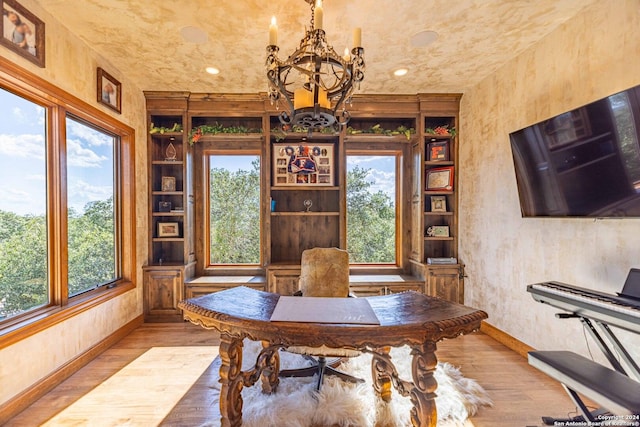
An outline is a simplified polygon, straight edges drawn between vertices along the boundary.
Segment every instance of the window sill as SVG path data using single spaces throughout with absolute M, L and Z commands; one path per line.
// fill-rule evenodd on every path
M 111 288 L 102 288 L 74 298 L 69 304 L 63 307 L 57 306 L 50 306 L 44 307 L 14 319 L 8 319 L 0 327 L 0 349 L 4 348 L 71 318 L 79 314 L 127 292 L 135 288 L 135 284 L 129 281 L 123 281 Z

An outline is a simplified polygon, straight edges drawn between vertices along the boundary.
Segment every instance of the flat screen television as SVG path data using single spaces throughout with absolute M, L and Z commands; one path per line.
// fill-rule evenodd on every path
M 631 88 L 511 133 L 510 137 L 522 217 L 577 217 L 610 218 L 640 217 L 640 86 Z

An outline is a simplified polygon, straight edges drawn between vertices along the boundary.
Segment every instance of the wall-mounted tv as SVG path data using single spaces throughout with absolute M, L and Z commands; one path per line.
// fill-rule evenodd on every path
M 640 217 L 640 85 L 575 109 L 509 134 L 514 163 L 522 217 L 582 217 L 607 218 Z

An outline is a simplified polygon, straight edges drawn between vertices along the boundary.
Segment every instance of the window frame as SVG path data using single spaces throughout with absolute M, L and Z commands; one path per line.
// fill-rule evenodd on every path
M 47 229 L 47 262 L 49 303 L 7 319 L 0 321 L 0 349 L 8 346 L 62 322 L 135 288 L 136 248 L 135 229 L 135 131 L 108 114 L 58 88 L 45 80 L 0 57 L 0 87 L 45 108 L 46 125 L 47 207 L 46 223 Z M 67 243 L 66 131 L 65 122 L 68 115 L 113 136 L 120 140 L 114 155 L 119 155 L 114 164 L 114 199 L 116 226 L 116 241 L 120 243 L 117 259 L 120 278 L 114 282 L 69 298 L 66 278 L 68 257 Z
M 403 265 L 403 220 L 404 216 L 402 203 L 403 197 L 403 175 L 402 171 L 403 161 L 405 157 L 405 150 L 401 147 L 390 147 L 388 146 L 383 148 L 375 147 L 360 148 L 356 145 L 351 147 L 347 146 L 345 150 L 345 165 L 344 169 L 345 179 L 345 245 L 348 240 L 348 222 L 347 218 L 348 214 L 346 201 L 348 192 L 347 174 L 348 167 L 347 163 L 350 156 L 394 156 L 395 160 L 395 209 L 396 213 L 395 222 L 395 263 L 350 263 L 350 267 L 361 270 L 368 269 L 375 271 L 379 271 L 385 269 L 402 269 Z

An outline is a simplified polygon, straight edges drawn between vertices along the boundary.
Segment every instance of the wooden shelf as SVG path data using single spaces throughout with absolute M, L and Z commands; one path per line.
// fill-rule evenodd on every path
M 453 241 L 454 239 L 455 238 L 451 236 L 449 237 L 429 237 L 425 236 L 424 239 L 426 241 Z
M 410 138 L 408 138 L 403 134 L 391 135 L 361 133 L 359 134 L 349 134 L 345 135 L 344 140 L 346 142 L 360 142 L 364 143 L 369 142 L 396 142 L 409 143 L 414 140 L 417 136 L 417 134 L 412 134 Z
M 299 212 L 271 212 L 272 217 L 273 216 L 337 216 L 341 213 L 337 212 L 311 212 L 301 211 Z
M 454 191 L 450 190 L 444 190 L 440 191 L 432 190 L 423 191 L 425 195 L 453 195 L 454 193 Z
M 424 137 L 427 138 L 436 140 L 439 139 L 450 139 L 454 137 L 455 136 L 449 135 L 451 134 L 443 135 L 426 133 L 425 132 Z
M 449 211 L 447 212 L 424 212 L 424 215 L 429 216 L 453 216 L 454 214 L 454 213 Z
M 446 166 L 453 166 L 454 162 L 452 161 L 438 160 L 434 161 L 426 161 L 424 162 L 425 166 L 433 167 Z
M 163 133 L 158 132 L 154 133 L 149 133 L 149 134 L 152 138 L 156 138 L 167 139 L 171 140 L 171 138 L 178 138 L 176 137 L 182 138 L 182 137 L 184 133 L 182 132 L 165 132 Z
M 180 237 L 164 237 L 158 238 L 160 237 L 156 237 L 152 239 L 155 242 L 183 242 L 184 240 L 184 238 Z
M 154 191 L 153 190 L 152 195 L 157 196 L 181 196 L 185 193 L 182 191 Z
M 265 134 L 261 133 L 218 133 L 216 134 L 203 134 L 200 138 L 195 144 L 197 144 L 208 141 L 225 140 L 233 139 L 235 141 L 251 141 L 262 140 Z
M 184 216 L 184 211 L 182 212 L 154 212 L 153 211 L 152 216 L 157 217 L 162 217 L 166 216 L 168 217 L 172 216 L 176 216 L 178 217 L 180 216 Z
M 271 189 L 273 191 L 293 191 L 297 190 L 314 191 L 335 191 L 339 190 L 339 186 L 332 186 L 310 185 L 292 185 L 288 186 L 272 186 Z
M 153 160 L 152 163 L 152 165 L 172 165 L 181 166 L 183 165 L 183 161 L 181 160 Z

